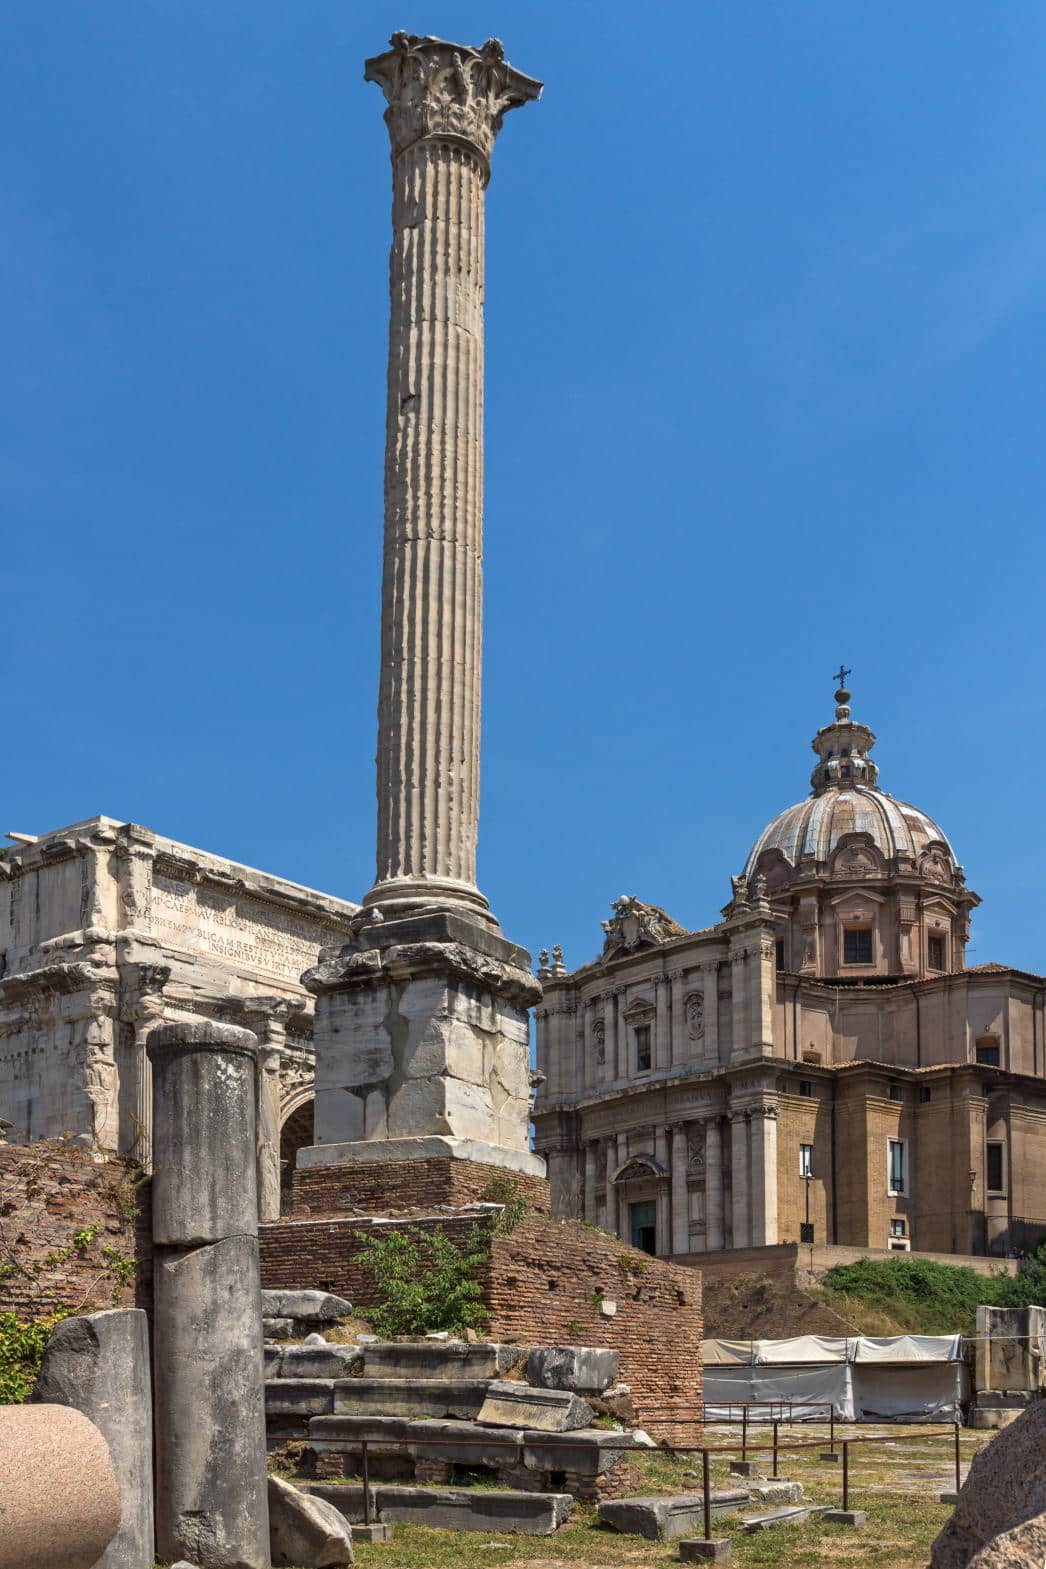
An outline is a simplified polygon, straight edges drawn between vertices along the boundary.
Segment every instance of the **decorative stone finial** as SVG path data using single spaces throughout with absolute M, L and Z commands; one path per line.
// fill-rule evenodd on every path
M 458 45 L 430 36 L 421 37 L 400 31 L 392 34 L 390 51 L 365 61 L 365 79 L 381 86 L 389 105 L 385 115 L 395 157 L 420 139 L 435 137 L 456 140 L 473 146 L 488 162 L 505 113 L 539 97 L 543 84 L 515 70 L 505 61 L 503 46 L 498 39 L 489 39 L 479 49 Z

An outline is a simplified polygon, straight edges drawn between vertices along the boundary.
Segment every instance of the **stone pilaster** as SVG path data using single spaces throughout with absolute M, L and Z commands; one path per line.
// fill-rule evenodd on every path
M 614 992 L 609 992 L 604 995 L 604 1017 L 605 1051 L 604 1080 L 612 1083 L 618 1075 L 618 1039 L 617 1000 Z
M 655 1069 L 668 1069 L 672 1064 L 672 1050 L 670 1012 L 670 982 L 666 975 L 658 975 L 653 978 L 655 988 L 656 1008 L 655 1031 Z
M 131 1025 L 129 1049 L 120 1066 L 120 1097 L 129 1114 L 121 1117 L 122 1153 L 128 1154 L 146 1171 L 152 1170 L 153 1114 L 152 1070 L 147 1049 L 149 1032 L 162 1022 L 164 1013 L 163 987 L 170 978 L 170 967 L 165 965 L 138 965 L 134 973 L 135 990 L 128 1014 L 122 1012 L 121 1017 Z
M 686 1063 L 691 1054 L 686 1027 L 686 1015 L 685 1002 L 687 986 L 686 972 L 680 969 L 670 972 L 671 990 L 671 1019 L 672 1063 Z
M 688 1185 L 689 1153 L 686 1124 L 680 1123 L 672 1127 L 671 1162 L 671 1251 L 675 1254 L 689 1252 L 689 1192 Z
M 748 1112 L 736 1111 L 730 1115 L 731 1137 L 732 1218 L 732 1248 L 745 1248 L 751 1246 L 749 1125 Z
M 718 962 L 714 961 L 702 967 L 703 989 L 703 1056 L 709 1063 L 716 1064 L 719 1060 L 719 1033 Z
M 398 32 L 389 51 L 366 62 L 365 76 L 384 91 L 392 149 L 393 197 L 385 481 L 385 528 L 377 768 L 377 882 L 364 902 L 391 911 L 432 905 L 463 907 L 487 918 L 487 903 L 476 887 L 480 743 L 483 513 L 484 205 L 493 144 L 506 112 L 539 96 L 542 85 L 509 67 L 497 40 L 473 49 Z
M 583 1218 L 592 1225 L 596 1222 L 596 1197 L 598 1149 L 595 1141 L 587 1140 L 584 1146 L 584 1199 Z
M 280 1073 L 287 1032 L 287 1024 L 292 1015 L 302 1013 L 305 1005 L 300 1000 L 275 996 L 259 996 L 245 1000 L 243 1007 L 244 1023 L 257 1036 L 258 1044 L 257 1127 L 256 1131 L 258 1216 L 261 1223 L 279 1219 L 281 1207 L 280 1139 L 281 1135 L 281 1088 Z
M 723 1248 L 725 1239 L 722 1134 L 719 1117 L 714 1117 L 706 1123 L 705 1210 L 706 1236 L 705 1246 L 709 1250 Z
M 752 1220 L 750 1245 L 754 1247 L 776 1245 L 778 1238 L 777 1108 L 769 1106 L 763 1106 L 753 1110 L 750 1121 L 751 1206 Z
M 616 1138 L 612 1135 L 606 1140 L 605 1155 L 605 1228 L 609 1233 L 617 1235 L 619 1230 L 617 1191 L 613 1182 L 614 1174 L 618 1167 Z

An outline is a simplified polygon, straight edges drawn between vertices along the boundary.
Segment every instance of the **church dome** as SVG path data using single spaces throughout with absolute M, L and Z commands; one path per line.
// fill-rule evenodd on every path
M 875 742 L 874 733 L 851 718 L 850 693 L 842 685 L 836 693 L 836 722 L 819 730 L 811 745 L 819 758 L 811 776 L 812 794 L 778 814 L 759 835 L 747 859 L 743 875 L 749 880 L 756 874 L 760 860 L 768 851 L 777 850 L 794 869 L 804 860 L 827 863 L 846 835 L 865 835 L 887 863 L 902 858 L 917 864 L 932 844 L 942 847 L 946 864 L 939 869 L 954 875 L 958 861 L 944 832 L 932 818 L 916 807 L 899 800 L 877 787 L 878 769 L 870 755 Z
M 753 877 L 761 854 L 777 848 L 794 868 L 806 856 L 824 863 L 830 858 L 845 834 L 867 833 L 886 861 L 903 854 L 917 861 L 932 841 L 945 845 L 954 868 L 955 856 L 944 832 L 930 817 L 917 808 L 871 786 L 853 785 L 831 788 L 787 808 L 767 825 L 751 850 L 745 868 L 745 877 Z

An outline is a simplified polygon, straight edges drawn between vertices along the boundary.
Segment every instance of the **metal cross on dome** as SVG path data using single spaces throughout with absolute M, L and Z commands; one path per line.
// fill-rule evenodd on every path
M 852 672 L 852 668 L 847 668 L 841 663 L 839 672 L 837 672 L 834 678 L 840 687 L 843 687 L 847 678 Z

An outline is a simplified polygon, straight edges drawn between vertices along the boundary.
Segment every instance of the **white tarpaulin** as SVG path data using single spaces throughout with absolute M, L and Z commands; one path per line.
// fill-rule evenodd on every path
M 793 1419 L 820 1421 L 826 1419 L 825 1402 L 831 1402 L 837 1420 L 881 1422 L 955 1421 L 969 1395 L 968 1372 L 960 1357 L 960 1336 L 824 1337 L 811 1335 L 776 1341 L 708 1341 L 705 1346 L 704 1399 L 707 1420 L 739 1419 L 741 1403 L 791 1406 Z
M 826 1404 L 832 1404 L 837 1420 L 854 1421 L 851 1369 L 847 1362 L 839 1361 L 788 1367 L 775 1365 L 745 1366 L 706 1365 L 703 1377 L 704 1414 L 709 1422 L 740 1419 L 740 1403 L 772 1403 L 791 1407 L 791 1420 L 827 1421 Z M 770 1412 L 756 1413 L 762 1419 L 769 1418 Z
M 831 1337 L 806 1335 L 787 1339 L 755 1341 L 755 1361 L 759 1364 L 787 1364 L 792 1365 L 843 1361 L 847 1360 L 848 1341 L 846 1337 Z
M 967 1369 L 961 1362 L 931 1362 L 885 1365 L 862 1364 L 854 1366 L 852 1387 L 856 1421 L 875 1422 L 951 1422 L 961 1418 L 961 1404 L 969 1398 Z
M 755 1342 L 750 1340 L 728 1340 L 709 1338 L 703 1342 L 703 1361 L 705 1365 L 718 1365 L 749 1366 L 754 1359 Z
M 893 1337 L 858 1337 L 852 1343 L 855 1348 L 853 1359 L 856 1363 L 885 1364 L 908 1363 L 931 1363 L 954 1362 L 960 1359 L 960 1335 L 908 1335 Z

